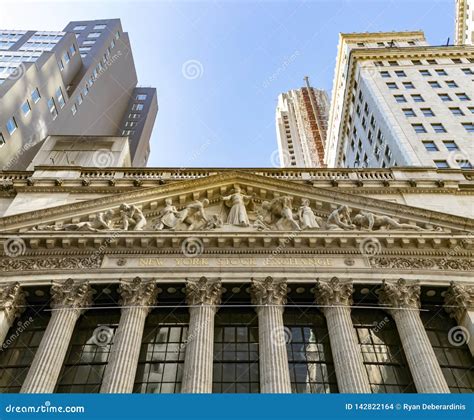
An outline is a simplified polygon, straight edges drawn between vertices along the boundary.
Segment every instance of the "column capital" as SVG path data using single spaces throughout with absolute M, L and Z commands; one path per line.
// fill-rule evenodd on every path
M 145 281 L 139 277 L 135 277 L 131 282 L 124 282 L 120 283 L 119 290 L 121 297 L 119 301 L 120 305 L 127 307 L 128 306 L 137 306 L 148 307 L 155 303 L 158 293 L 158 289 L 154 281 Z
M 0 310 L 4 312 L 7 320 L 9 324 L 12 324 L 15 318 L 21 315 L 25 308 L 25 297 L 19 283 L 17 282 L 12 284 L 0 285 Z
M 199 305 L 216 306 L 221 303 L 222 287 L 220 279 L 215 280 L 211 280 L 203 276 L 196 280 L 188 280 L 186 287 L 186 298 L 187 304 L 192 306 Z
M 353 302 L 352 298 L 353 290 L 353 286 L 352 281 L 342 281 L 336 277 L 332 277 L 329 281 L 323 282 L 317 281 L 315 289 L 315 300 L 318 305 L 327 306 L 351 306 Z
M 70 278 L 63 283 L 57 284 L 53 284 L 51 288 L 51 307 L 54 309 L 78 309 L 80 315 L 85 309 L 92 304 L 92 291 L 88 282 L 77 282 Z
M 262 280 L 252 279 L 251 294 L 252 304 L 259 306 L 266 305 L 285 305 L 287 301 L 287 284 L 286 279 L 277 280 L 270 276 L 269 276 Z
M 456 319 L 459 324 L 465 313 L 465 311 L 474 309 L 474 286 L 470 285 L 451 282 L 449 287 L 446 292 L 444 300 L 445 302 L 445 309 L 450 315 L 452 317 Z
M 420 307 L 420 285 L 416 282 L 407 282 L 405 279 L 401 278 L 396 282 L 392 282 L 388 283 L 384 280 L 381 287 L 377 292 L 381 304 L 385 306 L 396 308 L 419 309 Z

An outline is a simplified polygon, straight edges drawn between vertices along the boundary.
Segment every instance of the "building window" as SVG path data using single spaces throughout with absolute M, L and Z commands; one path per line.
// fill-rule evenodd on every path
M 82 90 L 82 93 L 83 97 L 87 96 L 89 92 L 89 86 L 88 88 L 87 83 Z
M 459 58 L 453 58 L 452 61 L 454 64 L 461 64 L 462 62 L 463 61 Z
M 97 24 L 99 25 L 95 25 L 93 28 L 93 30 L 102 30 L 106 28 L 106 25 L 104 24 Z
M 398 66 L 398 62 L 396 61 L 388 61 L 388 64 L 391 66 Z
M 463 74 L 470 75 L 474 75 L 474 71 L 472 69 L 468 68 L 464 68 L 461 70 L 465 73 Z
M 14 117 L 12 117 L 8 119 L 6 123 L 6 127 L 9 134 L 10 135 L 12 135 L 16 130 L 18 126 Z
M 115 35 L 115 39 L 118 40 L 120 37 L 120 33 L 118 30 Z
M 427 132 L 423 124 L 419 123 L 415 124 L 412 124 L 412 126 L 415 132 L 419 134 L 426 133 L 428 133 Z
M 453 115 L 458 116 L 463 116 L 465 115 L 463 111 L 460 108 L 454 107 L 450 108 L 449 108 Z
M 422 65 L 422 62 L 419 60 L 412 60 L 412 64 L 415 65 Z
M 41 97 L 38 88 L 36 88 L 31 94 L 31 95 L 33 102 L 33 103 L 37 103 L 40 99 Z
M 458 86 L 455 81 L 451 80 L 450 81 L 446 81 L 447 86 L 450 88 L 457 88 Z
M 2 133 L 0 133 L 0 147 L 3 147 L 5 145 L 5 141 L 4 137 Z
M 397 103 L 406 103 L 407 101 L 405 97 L 403 96 L 405 95 L 394 95 L 394 97 Z
M 387 82 L 386 84 L 389 89 L 398 89 L 397 84 L 394 82 Z
M 435 81 L 430 81 L 428 82 L 431 87 L 434 88 L 441 88 L 441 84 L 440 86 L 439 82 Z
M 22 111 L 25 116 L 29 114 L 31 110 L 31 107 L 28 100 L 27 100 L 22 104 L 21 109 Z
M 75 55 L 77 51 L 76 47 L 73 43 L 69 48 L 69 52 L 71 57 Z
M 405 116 L 408 117 L 416 117 L 416 115 L 413 109 L 409 108 L 404 108 L 403 111 Z
M 443 76 L 447 76 L 447 72 L 443 69 L 435 69 L 435 71 L 438 75 Z
M 444 126 L 440 123 L 432 123 L 431 125 L 435 133 L 445 133 L 447 132 Z
M 144 109 L 144 105 L 142 104 L 133 104 L 132 106 L 132 110 L 135 111 L 142 111 Z
M 70 60 L 69 53 L 66 51 L 63 56 L 63 60 L 65 64 L 68 64 Z
M 469 112 L 473 114 L 474 114 L 474 107 L 468 107 Z
M 0 393 L 19 393 L 28 371 L 49 321 L 49 312 L 39 312 L 27 310 L 20 319 L 18 324 L 16 323 L 11 327 L 10 332 L 6 337 L 12 337 L 19 329 L 20 324 L 24 330 L 4 349 L 0 353 L 0 369 L 2 373 L 0 376 Z
M 421 75 L 426 77 L 431 76 L 431 74 L 429 70 L 419 70 L 419 72 Z
M 181 389 L 185 351 L 188 338 L 188 329 L 189 315 L 184 311 L 163 312 L 155 310 L 148 315 L 145 326 L 133 393 L 179 393 Z
M 260 389 L 259 382 L 259 362 L 257 317 L 251 311 L 245 312 L 223 308 L 216 315 L 214 335 L 213 393 L 259 393 Z
M 428 64 L 432 65 L 436 65 L 437 63 L 438 62 L 434 59 L 429 59 L 427 60 Z
M 84 40 L 81 45 L 85 46 L 89 46 L 94 45 L 96 41 L 94 40 Z
M 324 316 L 320 313 L 301 313 L 287 308 L 284 315 L 284 320 L 285 326 L 288 330 L 292 340 L 287 345 L 291 384 L 293 393 L 337 393 L 338 391 L 327 327 Z
M 468 123 L 462 123 L 463 126 L 468 133 L 474 133 L 474 123 L 470 122 L 466 122 Z
M 447 140 L 445 141 L 443 141 L 443 143 L 448 151 L 452 151 L 459 150 L 459 149 L 455 141 Z
M 416 392 L 414 387 L 413 382 L 398 334 L 395 322 L 382 310 L 353 309 L 351 314 L 369 380 L 373 393 L 411 393 Z
M 145 94 L 137 94 L 135 99 L 138 101 L 145 101 L 147 99 L 147 95 Z
M 439 150 L 435 143 L 436 142 L 430 141 L 423 141 L 423 144 L 426 150 L 430 152 L 434 152 Z
M 48 108 L 53 118 L 53 120 L 56 118 L 58 114 L 54 99 L 55 98 L 50 98 L 48 101 L 47 106 L 48 104 Z
M 403 82 L 404 87 L 407 89 L 413 89 L 415 88 L 412 82 Z
M 399 77 L 406 77 L 406 75 L 405 71 L 401 70 L 397 70 L 396 72 L 395 70 L 395 74 Z
M 101 33 L 99 32 L 92 32 L 87 35 L 87 38 L 99 38 L 101 35 Z
M 62 370 L 60 374 L 55 392 L 60 393 L 99 393 L 105 368 L 109 358 L 111 348 L 113 344 L 113 337 L 120 318 L 120 311 L 118 310 L 89 310 L 86 316 L 80 318 L 74 330 Z M 105 337 L 104 343 L 99 339 Z
M 390 73 L 387 71 L 381 71 L 380 74 L 382 78 L 388 78 L 390 77 Z
M 434 162 L 437 167 L 438 168 L 440 169 L 449 168 L 449 165 L 447 161 L 445 160 L 435 160 Z
M 424 97 L 423 99 L 422 95 L 418 94 L 414 94 L 412 95 L 411 96 L 413 101 L 416 102 L 424 102 Z
M 457 96 L 459 100 L 464 101 L 468 101 L 471 99 L 466 95 L 468 94 L 462 93 L 456 93 L 456 97 Z
M 456 160 L 456 162 L 461 169 L 471 169 L 473 168 L 472 164 L 468 161 L 464 160 Z
M 438 94 L 438 95 L 442 101 L 446 102 L 451 101 L 452 101 L 451 96 L 450 98 L 449 94 L 444 93 L 442 94 Z
M 431 108 L 422 108 L 420 109 L 423 114 L 423 116 L 428 117 L 434 117 L 435 115 Z
M 82 25 L 77 25 L 79 26 L 75 26 L 73 29 L 73 31 L 82 31 L 86 29 L 86 26 Z
M 65 106 L 65 101 L 63 96 L 62 89 L 60 88 L 58 88 L 56 92 L 56 97 L 59 105 L 61 109 Z
M 60 71 L 63 71 L 64 69 L 64 65 L 61 59 L 60 61 L 59 59 L 58 64 Z
M 444 311 L 438 309 L 437 310 L 422 311 L 420 315 L 426 331 L 439 363 L 449 387 L 452 393 L 472 393 L 474 390 L 474 377 L 472 374 L 473 359 L 466 344 L 459 345 L 456 343 L 450 343 L 450 331 L 457 326 L 451 317 Z
M 75 115 L 77 113 L 77 109 L 78 109 L 76 104 L 73 104 L 72 108 L 71 109 L 72 115 Z

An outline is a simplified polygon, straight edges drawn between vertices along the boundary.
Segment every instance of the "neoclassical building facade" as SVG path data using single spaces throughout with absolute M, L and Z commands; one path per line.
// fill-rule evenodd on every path
M 29 393 L 71 392 L 114 393 L 413 393 L 473 392 L 474 261 L 472 254 L 474 172 L 470 170 L 402 169 L 359 170 L 343 169 L 289 170 L 283 169 L 168 169 L 41 167 L 30 172 L 1 172 L 0 263 L 0 392 Z

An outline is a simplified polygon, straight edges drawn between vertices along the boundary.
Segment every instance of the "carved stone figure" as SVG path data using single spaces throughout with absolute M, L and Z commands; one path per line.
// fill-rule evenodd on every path
M 352 223 L 350 215 L 350 210 L 348 206 L 343 205 L 333 211 L 329 216 L 327 220 L 327 229 L 335 229 L 352 230 L 357 227 Z
M 179 213 L 179 222 L 183 223 L 187 228 L 187 230 L 195 230 L 201 227 L 205 227 L 209 220 L 206 214 L 205 209 L 209 203 L 209 199 L 205 199 L 201 201 L 197 200 L 187 206 L 184 210 Z
M 262 203 L 262 207 L 270 216 L 270 225 L 274 225 L 277 229 L 282 230 L 289 228 L 296 230 L 301 230 L 301 229 L 297 221 L 294 219 L 292 209 L 292 198 L 288 196 L 284 196 L 282 197 L 278 197 L 269 202 L 266 201 Z
M 359 214 L 354 217 L 353 222 L 359 228 L 371 231 L 373 230 L 386 229 L 414 230 L 418 230 L 419 231 L 424 229 L 418 226 L 404 223 L 399 223 L 391 217 L 384 215 L 376 215 L 370 212 L 361 211 Z
M 253 224 L 253 228 L 254 228 L 259 231 L 268 230 L 270 230 L 270 226 L 266 223 L 265 222 L 265 218 L 263 214 L 258 214 Z
M 205 230 L 211 230 L 222 227 L 223 223 L 221 218 L 217 215 L 213 215 L 207 218 L 209 219 L 204 227 Z
M 114 213 L 113 210 L 107 210 L 105 213 L 101 212 L 97 214 L 94 220 L 82 222 L 59 225 L 42 225 L 34 227 L 31 231 L 87 231 L 94 232 L 102 230 L 109 230 L 113 229 L 113 217 Z
M 146 224 L 146 219 L 140 209 L 134 205 L 130 205 L 123 203 L 119 208 L 122 220 L 122 228 L 125 230 L 132 230 L 137 231 L 142 230 Z
M 230 211 L 227 217 L 226 223 L 228 224 L 245 227 L 248 227 L 250 224 L 246 208 L 253 196 L 246 195 L 242 193 L 240 188 L 236 187 L 233 193 L 229 195 L 221 198 L 226 206 L 230 207 Z
M 158 230 L 169 229 L 173 230 L 176 226 L 179 220 L 179 213 L 176 208 L 172 203 L 172 201 L 169 197 L 165 201 L 165 207 L 161 210 L 159 214 L 156 222 L 153 229 Z
M 298 217 L 300 222 L 300 226 L 302 230 L 308 229 L 319 228 L 320 226 L 317 221 L 313 211 L 310 206 L 310 201 L 307 199 L 303 199 L 302 204 L 299 209 L 298 213 Z

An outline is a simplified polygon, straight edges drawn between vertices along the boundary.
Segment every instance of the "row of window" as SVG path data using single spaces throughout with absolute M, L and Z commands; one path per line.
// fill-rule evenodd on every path
M 378 47 L 399 47 L 407 45 L 409 46 L 413 46 L 417 45 L 417 41 L 415 40 L 409 40 L 404 42 L 402 41 L 398 41 L 390 40 L 392 41 L 385 42 L 367 43 L 361 42 L 357 42 L 356 46 L 361 47 L 372 47 L 370 46 L 375 45 Z
M 448 107 L 451 112 L 453 116 L 464 116 L 467 114 L 459 107 Z M 417 117 L 416 111 L 412 108 L 403 108 L 402 110 L 405 116 L 408 117 Z M 420 110 L 424 117 L 433 117 L 436 115 L 435 114 L 431 108 L 420 108 Z M 467 113 L 474 114 L 474 107 L 467 107 Z
M 472 164 L 468 161 L 467 160 L 457 159 L 456 162 L 459 167 L 463 169 L 471 169 L 473 168 Z M 447 169 L 451 167 L 448 162 L 447 160 L 434 160 L 435 165 L 440 169 Z
M 443 102 L 452 102 L 453 100 L 450 94 L 446 93 L 439 93 L 438 96 Z M 393 95 L 397 103 L 406 103 L 408 102 L 405 95 L 401 94 Z M 470 97 L 465 93 L 461 92 L 455 94 L 458 100 L 463 101 L 470 101 Z M 415 102 L 425 102 L 424 97 L 420 94 L 411 94 L 410 97 Z
M 415 123 L 411 124 L 414 130 L 417 134 L 423 134 L 428 132 L 424 124 L 422 123 Z M 435 134 L 436 133 L 447 133 L 447 131 L 445 127 L 444 127 L 442 123 L 433 123 L 431 124 L 430 124 Z M 468 133 L 474 133 L 474 123 L 472 122 L 463 122 L 462 125 Z
M 427 77 L 431 77 L 432 73 L 427 69 L 420 69 L 419 72 L 422 76 Z M 403 70 L 397 70 L 394 72 L 396 76 L 401 77 L 399 78 L 407 77 L 406 72 Z M 436 74 L 440 76 L 448 76 L 448 74 L 446 70 L 442 69 L 435 69 Z M 474 75 L 474 71 L 470 68 L 462 68 L 461 71 L 466 75 Z M 379 73 L 382 78 L 390 78 L 392 74 L 388 71 L 380 71 Z
M 460 93 L 455 93 L 459 100 L 464 101 L 469 101 L 470 99 L 467 94 L 463 92 L 458 92 Z M 451 96 L 447 93 L 441 93 L 438 95 L 442 101 L 452 101 Z M 404 88 L 408 90 L 415 89 L 413 82 L 403 82 L 402 84 Z M 386 85 L 391 90 L 398 90 L 399 86 L 394 82 L 387 82 Z M 430 86 L 436 89 L 442 87 L 438 81 L 429 81 Z M 446 83 L 448 87 L 452 88 L 456 88 L 459 86 L 453 81 L 448 81 L 444 83 Z
M 417 60 L 411 60 L 412 65 L 423 65 L 427 64 L 430 65 L 434 65 L 441 64 L 435 59 L 427 59 L 426 62 L 421 60 L 415 59 Z M 452 58 L 451 61 L 453 64 L 457 64 L 474 63 L 474 59 L 472 58 Z M 399 62 L 395 60 L 390 60 L 387 62 L 389 66 L 399 66 Z M 381 61 L 376 61 L 374 62 L 376 66 L 381 67 L 385 66 L 385 62 Z
M 58 64 L 61 71 L 63 71 L 65 67 L 70 61 L 70 60 L 76 53 L 77 52 L 76 47 L 73 43 L 69 48 L 67 52 L 66 50 L 61 58 L 59 59 Z
M 140 113 L 129 113 L 129 121 L 126 121 L 124 125 L 125 129 L 122 132 L 122 136 L 132 136 L 135 134 L 135 130 L 133 130 L 137 125 L 137 121 L 133 121 L 133 119 L 140 119 Z M 138 103 L 134 103 L 132 106 L 132 111 L 144 111 L 144 104 Z M 146 101 L 148 95 L 144 94 L 137 94 L 135 97 L 135 101 Z

